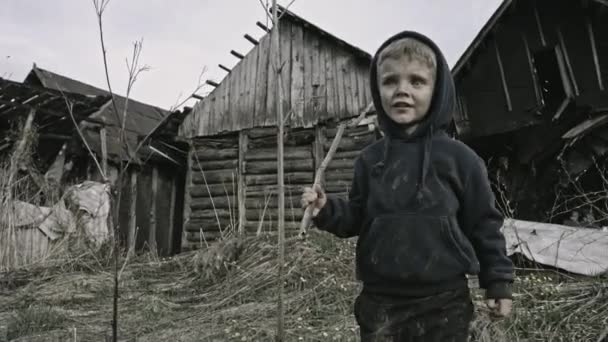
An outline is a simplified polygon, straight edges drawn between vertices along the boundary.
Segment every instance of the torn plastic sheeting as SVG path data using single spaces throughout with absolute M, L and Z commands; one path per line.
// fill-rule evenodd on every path
M 108 240 L 113 235 L 112 230 L 108 223 L 108 219 L 110 212 L 110 185 L 89 181 L 68 188 L 65 196 L 52 207 L 43 207 L 20 201 L 15 201 L 10 219 L 12 224 L 16 227 L 31 226 L 36 226 L 51 240 L 56 240 L 65 234 L 75 232 L 78 228 L 82 230 L 87 239 L 97 246 Z M 7 216 L 0 214 L 0 222 L 6 224 Z M 72 212 L 69 208 L 77 209 L 77 213 Z
M 88 239 L 98 246 L 112 236 L 112 230 L 108 223 L 108 219 L 110 212 L 110 185 L 91 181 L 86 181 L 72 187 L 68 191 L 68 200 L 81 212 L 77 215 L 79 218 L 79 224 L 84 231 Z
M 13 204 L 11 224 L 15 227 L 37 226 L 50 240 L 55 240 L 65 233 L 75 230 L 75 221 L 71 212 L 64 205 L 63 201 L 59 201 L 55 206 L 49 207 L 37 206 L 26 202 L 16 201 Z M 9 218 L 3 215 L 0 218 L 1 223 L 7 224 L 9 222 L 3 222 Z
M 528 259 L 541 264 L 558 268 L 573 273 L 590 276 L 595 276 L 608 272 L 608 232 L 599 229 L 579 228 L 553 224 L 507 219 L 503 227 L 503 231 L 507 242 L 507 251 L 509 255 L 520 253 Z

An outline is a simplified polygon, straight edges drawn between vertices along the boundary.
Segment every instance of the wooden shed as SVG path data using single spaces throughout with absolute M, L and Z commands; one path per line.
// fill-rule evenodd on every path
M 258 41 L 247 36 L 254 46 L 245 56 L 233 52 L 240 60 L 207 97 L 197 103 L 180 127 L 180 134 L 190 142 L 185 197 L 183 250 L 204 246 L 204 242 L 232 232 L 276 231 L 277 207 L 277 137 L 275 95 L 278 84 L 273 75 L 274 66 L 269 61 L 270 34 L 266 34 Z M 336 123 L 361 115 L 372 100 L 368 82 L 368 72 L 371 56 L 281 7 L 279 30 L 281 74 L 284 94 L 282 106 L 286 117 L 285 151 L 286 227 L 289 233 L 295 231 L 303 214 L 299 200 L 302 187 L 312 184 L 315 170 L 320 164 L 336 132 Z M 348 129 L 326 175 L 325 187 L 329 193 L 346 194 L 351 183 L 354 161 L 361 149 L 375 139 L 373 125 L 362 124 Z
M 504 0 L 453 68 L 458 96 L 458 111 L 455 116 L 455 126 L 459 137 L 467 142 L 491 164 L 489 168 L 500 169 L 508 174 L 506 182 L 511 184 L 513 201 L 519 203 L 521 218 L 544 220 L 550 217 L 537 214 L 549 210 L 541 204 L 555 200 L 555 187 L 561 177 L 576 179 L 593 165 L 594 161 L 603 160 L 608 149 L 608 62 L 608 2 L 601 0 Z
M 153 248 L 163 255 L 178 253 L 181 239 L 186 150 L 171 138 L 177 136 L 177 124 L 169 125 L 170 121 L 183 113 L 174 113 L 130 99 L 115 95 L 116 108 L 112 105 L 109 92 L 35 66 L 22 83 L 0 79 L 0 97 L 5 102 L 0 108 L 0 130 L 5 132 L 11 128 L 11 123 L 33 110 L 36 114 L 34 122 L 38 132 L 38 141 L 35 147 L 34 167 L 43 175 L 54 179 L 62 187 L 87 180 L 103 181 L 87 149 L 86 144 L 96 156 L 109 179 L 114 185 L 122 187 L 122 194 L 119 215 L 121 238 L 126 246 L 133 246 L 138 250 Z M 121 185 L 116 184 L 120 165 L 125 165 L 129 161 L 130 165 Z M 82 136 L 77 132 L 70 116 L 67 104 L 71 105 L 74 116 Z M 120 140 L 122 117 L 126 111 L 124 139 L 122 145 Z M 0 144 L 5 153 L 10 151 L 11 139 Z

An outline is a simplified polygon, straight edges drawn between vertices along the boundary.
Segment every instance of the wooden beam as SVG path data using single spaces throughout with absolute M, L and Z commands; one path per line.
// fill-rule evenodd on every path
M 243 55 L 239 53 L 234 50 L 231 50 L 230 53 L 234 56 L 240 59 L 244 59 L 244 55 Z
M 203 100 L 204 98 L 203 96 L 195 94 L 192 94 L 191 97 L 199 100 Z
M 193 163 L 192 163 L 194 152 L 194 146 L 190 142 L 189 147 L 187 162 L 186 174 L 183 209 L 183 222 L 182 227 L 186 227 L 186 226 L 190 220 L 190 216 L 192 211 L 190 206 L 191 204 L 191 197 L 190 190 L 192 187 L 192 169 Z M 188 240 L 186 234 L 182 231 L 182 237 L 181 246 L 180 250 L 183 252 L 185 247 L 189 245 Z
M 256 25 L 259 27 L 267 33 L 271 32 L 270 31 L 270 29 L 265 25 L 259 21 L 258 22 L 257 20 Z
M 599 89 L 604 91 L 604 87 L 601 73 L 601 69 L 599 60 L 599 56 L 597 50 L 596 42 L 592 24 L 590 19 L 587 15 L 586 19 L 586 23 L 588 35 L 590 40 L 592 53 L 596 75 L 598 81 Z
M 576 96 L 580 95 L 574 72 L 565 43 L 561 29 L 557 26 L 557 33 L 559 42 L 563 55 L 566 65 L 574 90 Z
M 219 67 L 225 71 L 229 73 L 231 72 L 231 69 L 221 64 L 218 64 Z
M 496 57 L 499 68 L 504 95 L 508 110 L 511 112 L 513 109 L 510 95 L 508 85 L 507 83 L 502 60 L 499 49 L 497 40 L 495 38 L 494 43 Z
M 127 240 L 128 242 L 129 253 L 133 253 L 135 249 L 136 243 L 136 234 L 137 226 L 136 222 L 137 194 L 137 171 L 134 167 L 131 171 L 130 184 L 130 198 L 131 198 L 129 210 L 129 223 Z
M 156 210 L 157 206 L 158 177 L 158 169 L 155 165 L 152 170 L 152 184 L 151 195 L 150 218 L 150 225 L 148 241 L 150 246 L 153 250 L 157 250 L 156 232 L 157 228 Z
M 220 84 L 211 80 L 206 80 L 206 84 L 210 85 L 214 87 L 218 87 L 219 85 Z
M 255 46 L 259 45 L 259 41 L 254 38 L 248 34 L 245 34 L 244 37 L 246 39 L 250 42 Z
M 105 127 L 100 128 L 101 151 L 102 157 L 101 163 L 103 175 L 102 176 L 105 180 L 108 174 L 108 162 L 107 141 L 107 131 Z
M 534 14 L 539 35 L 541 41 L 541 45 L 544 47 L 547 45 L 539 15 L 538 8 L 535 2 L 534 9 Z
M 537 78 L 535 71 L 532 55 L 527 38 L 525 34 L 526 33 L 522 33 L 522 38 L 527 58 L 529 70 L 535 94 L 536 102 L 538 106 L 542 106 L 543 101 Z
M 239 147 L 238 170 L 238 216 L 239 214 L 238 223 L 238 231 L 239 235 L 243 235 L 245 233 L 246 221 L 246 192 L 245 169 L 245 154 L 247 153 L 248 145 L 248 134 L 243 130 L 239 132 Z
M 175 253 L 174 246 L 173 241 L 174 243 L 175 225 L 175 212 L 177 185 L 175 180 L 171 182 L 170 208 L 169 206 L 170 211 L 169 216 L 169 222 L 168 233 L 167 235 L 169 239 L 168 247 L 168 251 L 167 251 L 169 255 L 173 255 Z

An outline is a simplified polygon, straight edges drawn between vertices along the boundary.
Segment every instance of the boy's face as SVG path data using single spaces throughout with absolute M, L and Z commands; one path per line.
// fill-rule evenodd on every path
M 392 120 L 399 124 L 413 124 L 421 121 L 427 115 L 432 99 L 435 82 L 435 75 L 432 69 L 424 63 L 405 55 L 398 58 L 388 58 L 380 63 L 378 67 L 378 84 L 382 105 L 385 111 Z M 416 125 L 407 130 L 412 132 Z

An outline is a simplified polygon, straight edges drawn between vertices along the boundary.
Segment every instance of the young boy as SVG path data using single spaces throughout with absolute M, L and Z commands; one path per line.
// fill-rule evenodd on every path
M 356 252 L 357 274 L 364 286 L 355 303 L 355 316 L 360 327 L 361 341 L 466 341 L 473 314 L 473 307 L 465 274 L 478 274 L 480 287 L 485 288 L 488 307 L 498 316 L 508 316 L 512 306 L 510 286 L 513 280 L 513 266 L 506 254 L 505 240 L 500 230 L 504 219 L 494 205 L 494 200 L 483 161 L 464 144 L 450 138 L 445 131 L 455 109 L 455 87 L 449 68 L 440 50 L 429 38 L 414 32 L 402 32 L 392 37 L 381 46 L 372 61 L 370 82 L 373 99 L 384 138 L 365 149 L 355 163 L 354 178 L 348 201 L 326 196 L 320 187 L 305 189 L 301 199 L 304 206 L 312 205 L 315 226 L 343 238 L 358 236 Z

